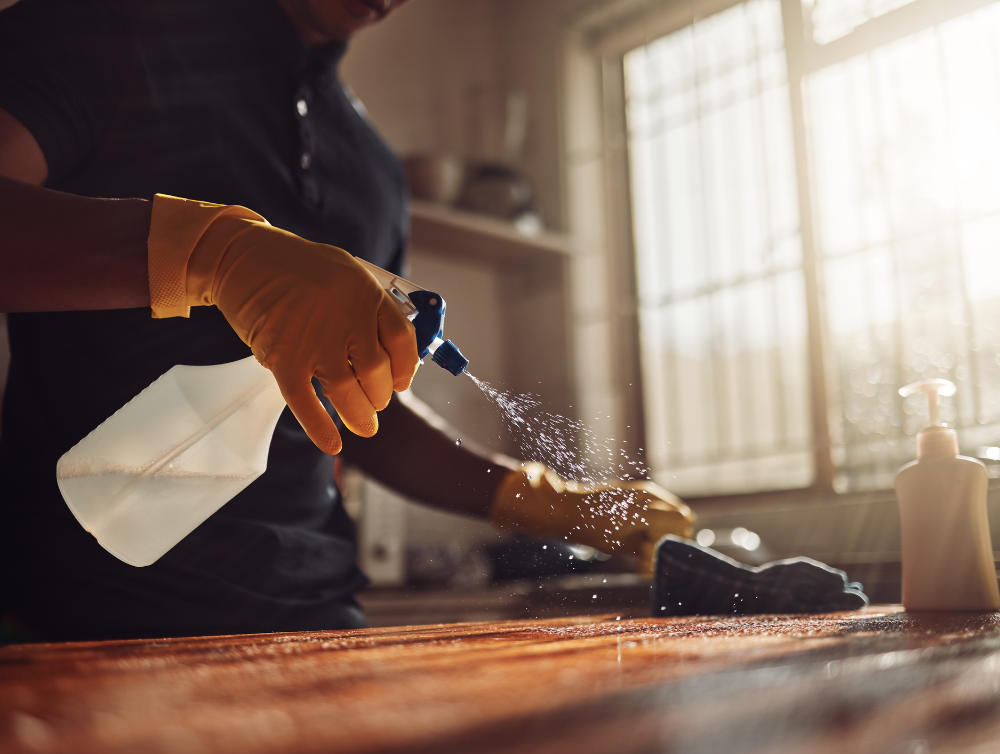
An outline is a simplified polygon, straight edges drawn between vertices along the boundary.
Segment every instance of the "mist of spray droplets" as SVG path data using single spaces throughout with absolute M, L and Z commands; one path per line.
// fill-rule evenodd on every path
M 515 443 L 523 460 L 542 462 L 564 479 L 577 481 L 594 490 L 589 499 L 591 518 L 596 522 L 587 526 L 602 533 L 606 541 L 615 542 L 629 519 L 636 519 L 632 524 L 645 522 L 646 505 L 637 503 L 635 491 L 601 490 L 602 483 L 611 480 L 647 478 L 648 468 L 628 456 L 624 449 L 613 444 L 613 437 L 602 441 L 583 423 L 543 410 L 541 400 L 534 394 L 502 391 L 466 372 L 497 409 L 505 430 Z

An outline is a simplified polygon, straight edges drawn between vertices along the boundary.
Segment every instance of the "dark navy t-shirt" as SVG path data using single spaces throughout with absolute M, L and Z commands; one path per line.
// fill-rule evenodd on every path
M 152 198 L 155 193 L 250 207 L 276 225 L 309 239 L 338 246 L 397 273 L 404 263 L 406 223 L 404 179 L 399 163 L 371 127 L 336 75 L 345 43 L 308 50 L 275 0 L 23 0 L 0 15 L 0 106 L 24 124 L 40 144 L 49 165 L 48 187 L 85 196 Z M 0 433 L 0 554 L 4 608 L 41 637 L 58 639 L 207 634 L 345 627 L 360 622 L 351 596 L 366 582 L 356 565 L 356 537 L 332 479 L 332 459 L 316 449 L 286 409 L 272 439 L 267 472 L 154 565 L 135 569 L 110 556 L 73 518 L 55 484 L 58 457 L 174 364 L 217 364 L 246 357 L 249 351 L 214 307 L 195 307 L 190 319 L 153 320 L 148 309 L 9 315 L 11 364 Z

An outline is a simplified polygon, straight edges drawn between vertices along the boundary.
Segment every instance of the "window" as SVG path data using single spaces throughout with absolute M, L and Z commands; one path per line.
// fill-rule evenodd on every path
M 914 0 L 802 0 L 810 23 L 813 39 L 820 44 L 825 44 L 845 36 L 864 23 L 887 13 L 909 3 Z
M 991 462 L 1000 458 L 1000 236 L 1000 3 L 965 12 L 945 0 L 748 0 L 686 22 L 622 55 L 647 454 L 653 475 L 681 494 L 694 495 L 824 486 L 842 491 L 887 488 L 899 466 L 915 456 L 914 436 L 927 420 L 918 399 L 903 400 L 897 388 L 917 379 L 940 376 L 956 382 L 960 392 L 945 403 L 944 416 L 958 430 L 963 453 Z M 815 470 L 825 456 L 835 473 L 818 481 Z
M 625 67 L 641 347 L 644 375 L 648 456 L 655 475 L 682 493 L 694 491 L 728 492 L 754 488 L 807 486 L 812 474 L 805 349 L 806 338 L 801 243 L 779 0 L 751 0 L 626 54 Z

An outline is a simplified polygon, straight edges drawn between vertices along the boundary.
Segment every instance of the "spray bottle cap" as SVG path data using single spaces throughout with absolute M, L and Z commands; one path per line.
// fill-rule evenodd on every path
M 926 379 L 909 384 L 898 391 L 901 396 L 906 397 L 919 393 L 926 395 L 928 401 L 930 425 L 917 435 L 917 452 L 918 458 L 930 455 L 941 456 L 956 456 L 958 452 L 957 435 L 953 429 L 946 428 L 940 421 L 940 413 L 939 396 L 949 397 L 955 394 L 957 389 L 954 383 L 944 379 Z

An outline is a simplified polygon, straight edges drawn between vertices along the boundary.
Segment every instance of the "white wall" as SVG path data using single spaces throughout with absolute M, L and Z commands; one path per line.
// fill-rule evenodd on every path
M 477 88 L 496 88 L 498 81 L 496 18 L 501 7 L 492 0 L 414 0 L 381 23 L 362 32 L 352 41 L 342 66 L 342 76 L 363 102 L 388 143 L 402 155 L 418 152 L 464 154 L 467 146 L 468 99 Z
M 502 99 L 509 91 L 524 92 L 528 98 L 528 130 L 520 166 L 533 182 L 547 227 L 556 230 L 566 230 L 563 190 L 561 116 L 563 37 L 579 13 L 607 0 L 413 0 L 382 23 L 363 32 L 353 40 L 342 69 L 343 78 L 359 96 L 388 142 L 402 155 L 418 152 L 450 152 L 465 157 L 474 156 L 475 107 L 470 99 L 477 88 Z
M 595 4 L 595 0 L 496 0 L 504 9 L 497 28 L 500 38 L 500 79 L 506 88 L 525 92 L 528 100 L 529 121 L 527 137 L 520 167 L 527 174 L 534 184 L 547 225 L 556 230 L 569 231 L 565 204 L 563 128 L 562 112 L 565 39 L 576 18 L 582 10 Z

